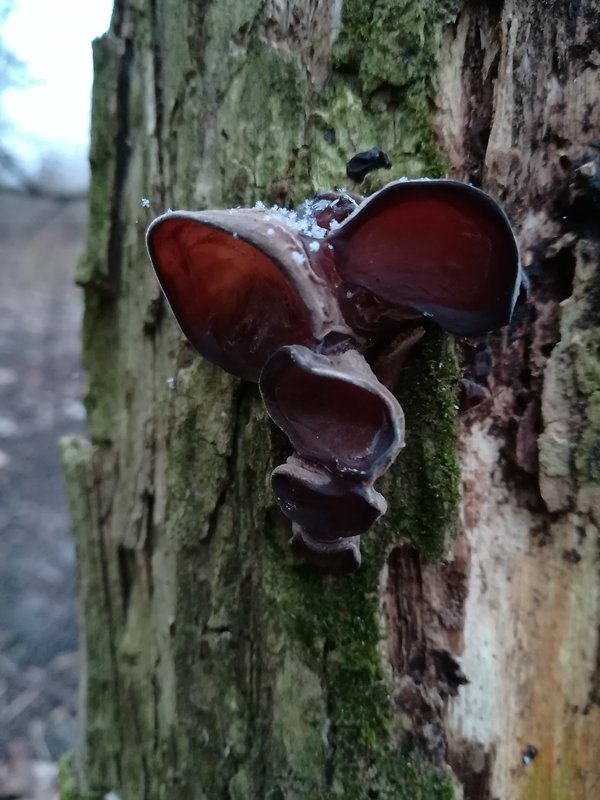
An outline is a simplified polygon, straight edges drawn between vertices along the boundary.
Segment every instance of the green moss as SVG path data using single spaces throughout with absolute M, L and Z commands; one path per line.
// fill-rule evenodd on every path
M 245 69 L 233 70 L 218 106 L 218 129 L 226 142 L 218 165 L 222 195 L 220 205 L 248 205 L 258 198 L 271 202 L 297 204 L 316 190 L 346 183 L 345 164 L 351 154 L 377 143 L 387 151 L 393 163 L 392 171 L 369 176 L 360 190 L 368 193 L 388 180 L 407 175 L 414 177 L 444 175 L 446 166 L 433 135 L 431 108 L 432 83 L 442 24 L 450 19 L 460 3 L 400 3 L 387 1 L 365 10 L 363 2 L 344 3 L 343 29 L 333 51 L 334 70 L 319 93 L 308 90 L 303 66 L 295 56 L 282 54 L 263 42 L 254 42 L 244 57 Z
M 60 800 L 103 800 L 105 793 L 104 791 L 99 792 L 81 791 L 78 787 L 76 775 L 75 757 L 73 753 L 68 752 L 59 759 L 58 790 Z
M 289 638 L 296 643 L 295 659 L 317 672 L 327 689 L 326 703 L 330 737 L 322 755 L 333 777 L 328 797 L 378 798 L 421 798 L 431 800 L 455 797 L 451 777 L 420 762 L 409 752 L 403 752 L 402 736 L 392 704 L 392 686 L 382 666 L 382 636 L 379 605 L 381 572 L 390 548 L 403 536 L 427 557 L 439 558 L 447 548 L 449 535 L 455 531 L 458 499 L 458 469 L 455 456 L 457 367 L 452 344 L 441 332 L 430 332 L 414 353 L 403 373 L 400 397 L 406 411 L 407 443 L 382 487 L 389 500 L 389 511 L 383 522 L 363 537 L 363 567 L 351 578 L 337 579 L 321 576 L 307 565 L 292 565 L 285 551 L 283 530 L 268 539 L 271 551 L 265 585 L 268 601 L 277 611 Z
M 245 57 L 246 68 L 234 74 L 225 97 L 219 107 L 219 129 L 227 139 L 227 151 L 223 150 L 219 165 L 223 190 L 222 204 L 228 206 L 252 204 L 256 198 L 272 202 L 289 202 L 292 191 L 301 193 L 307 190 L 306 184 L 300 185 L 302 174 L 302 153 L 305 143 L 305 122 L 308 94 L 301 68 L 296 59 L 283 55 L 264 43 L 256 42 Z
M 445 162 L 436 144 L 432 126 L 431 101 L 433 90 L 433 79 L 443 24 L 456 16 L 460 3 L 453 0 L 442 2 L 431 0 L 421 3 L 393 0 L 382 0 L 369 4 L 356 0 L 349 0 L 343 4 L 343 27 L 333 50 L 334 73 L 314 102 L 310 165 L 318 188 L 345 182 L 344 168 L 347 158 L 355 152 L 378 144 L 388 152 L 393 165 L 391 172 L 372 175 L 360 188 L 368 193 L 385 181 L 406 175 L 412 177 L 444 175 Z
M 307 667 L 305 663 L 296 658 L 290 651 L 284 655 L 282 667 L 278 673 L 274 688 L 273 746 L 280 751 L 275 758 L 281 763 L 287 764 L 290 774 L 303 776 L 303 785 L 315 789 L 321 786 L 322 772 L 323 740 L 322 720 L 326 718 L 326 711 L 323 682 L 320 675 Z
M 405 538 L 427 558 L 438 559 L 443 556 L 457 527 L 457 512 L 459 501 L 459 470 L 456 453 L 458 400 L 457 396 L 459 373 L 453 340 L 440 331 L 432 330 L 413 351 L 402 373 L 398 397 L 405 413 L 406 444 L 393 467 L 382 480 L 381 490 L 388 499 L 389 510 L 383 521 L 383 540 L 390 541 L 399 535 Z
M 426 0 L 417 4 L 411 0 L 380 0 L 367 4 L 359 0 L 348 0 L 344 3 L 343 16 L 343 27 L 335 49 L 335 64 L 337 68 L 352 68 L 358 73 L 364 93 L 372 93 L 384 82 L 411 91 L 416 94 L 428 92 L 431 86 L 432 69 L 439 51 L 442 24 L 455 18 L 461 4 L 455 0 Z
M 103 291 L 99 291 L 92 287 L 87 287 L 85 293 L 85 308 L 82 333 L 83 362 L 86 369 L 87 383 L 85 402 L 90 435 L 94 442 L 110 442 L 115 434 L 119 402 L 118 382 L 119 374 L 119 331 L 115 299 Z
M 73 754 L 69 752 L 63 755 L 59 760 L 59 764 L 58 787 L 60 800 L 81 800 L 81 797 L 77 789 L 75 777 L 74 773 Z
M 373 798 L 410 798 L 411 800 L 449 800 L 454 796 L 451 778 L 444 772 L 417 761 L 410 753 L 402 751 L 402 739 L 392 707 L 391 686 L 382 666 L 378 595 L 379 564 L 371 554 L 363 568 L 351 578 L 337 580 L 319 575 L 307 565 L 291 566 L 279 543 L 284 539 L 271 539 L 271 556 L 265 582 L 268 601 L 280 615 L 287 637 L 296 643 L 293 653 L 287 656 L 293 663 L 308 665 L 309 670 L 319 675 L 321 684 L 326 687 L 326 731 L 323 731 L 323 717 L 315 733 L 322 733 L 321 768 L 325 773 L 324 783 L 328 790 L 323 794 L 321 789 L 313 795 L 315 798 L 353 797 L 353 800 Z M 302 665 L 295 675 L 299 696 L 305 683 Z M 303 715 L 303 728 L 310 727 L 310 715 Z M 313 752 L 313 771 L 316 754 Z

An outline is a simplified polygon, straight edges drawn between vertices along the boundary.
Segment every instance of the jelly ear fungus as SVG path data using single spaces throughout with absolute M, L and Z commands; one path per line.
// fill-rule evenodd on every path
M 498 204 L 482 191 L 462 183 L 446 180 L 400 181 L 390 183 L 367 199 L 327 238 L 333 249 L 335 269 L 347 294 L 361 292 L 356 304 L 363 307 L 363 322 L 367 328 L 400 319 L 400 315 L 429 318 L 445 330 L 458 336 L 477 336 L 509 323 L 523 280 L 517 245 L 508 219 Z
M 263 365 L 282 345 L 299 343 L 314 347 L 329 335 L 348 337 L 351 333 L 326 282 L 313 265 L 306 250 L 306 241 L 297 230 L 284 222 L 286 218 L 255 209 L 239 209 L 230 211 L 170 212 L 154 220 L 147 232 L 147 244 L 150 256 L 163 291 L 183 332 L 200 354 L 237 377 L 257 382 Z
M 523 282 L 516 241 L 505 214 L 487 194 L 459 182 L 442 180 L 398 181 L 390 183 L 365 200 L 346 192 L 321 192 L 295 212 L 274 208 L 168 212 L 151 223 L 147 236 L 148 250 L 161 286 L 185 335 L 202 356 L 239 377 L 258 382 L 267 413 L 288 437 L 294 454 L 272 473 L 272 487 L 281 511 L 292 523 L 292 549 L 327 571 L 348 573 L 360 566 L 360 538 L 388 508 L 384 498 L 374 489 L 374 482 L 393 462 L 404 443 L 404 414 L 394 395 L 378 381 L 363 355 L 398 338 L 408 344 L 418 340 L 425 319 L 456 335 L 475 336 L 508 323 Z
M 330 567 L 339 573 L 343 566 L 355 568 L 360 564 L 359 535 L 367 531 L 388 507 L 385 500 L 374 488 L 373 483 L 391 464 L 404 443 L 404 418 L 402 410 L 394 395 L 381 385 L 360 353 L 353 349 L 335 353 L 316 353 L 300 344 L 282 348 L 267 362 L 260 377 L 260 389 L 266 409 L 273 420 L 286 434 L 296 453 L 282 466 L 275 469 L 272 476 L 273 491 L 281 510 L 295 525 L 293 543 L 294 550 L 321 564 L 331 555 Z
M 268 413 L 287 436 L 295 450 L 300 456 L 342 475 L 376 478 L 392 463 L 404 442 L 404 416 L 396 398 L 380 384 L 363 357 L 352 348 L 340 353 L 316 353 L 301 344 L 282 348 L 267 362 L 260 376 L 260 390 Z

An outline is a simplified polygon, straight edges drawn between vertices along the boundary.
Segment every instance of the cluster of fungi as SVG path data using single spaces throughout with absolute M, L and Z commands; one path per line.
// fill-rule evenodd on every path
M 288 437 L 294 453 L 272 472 L 273 492 L 282 513 L 292 521 L 292 548 L 327 571 L 349 573 L 360 565 L 360 538 L 386 510 L 386 501 L 373 484 L 389 467 L 404 444 L 404 416 L 395 395 L 376 376 L 371 366 L 375 354 L 390 348 L 401 356 L 430 322 L 457 336 L 477 336 L 508 324 L 523 282 L 517 246 L 508 220 L 498 204 L 481 190 L 453 180 L 395 180 L 365 199 L 346 191 L 321 192 L 294 211 L 260 204 L 250 209 L 166 212 L 151 223 L 147 236 L 149 253 L 162 288 L 185 336 L 202 356 L 241 379 L 257 382 L 268 414 Z M 372 167 L 368 152 L 353 158 L 358 178 Z M 390 166 L 378 154 L 376 166 Z

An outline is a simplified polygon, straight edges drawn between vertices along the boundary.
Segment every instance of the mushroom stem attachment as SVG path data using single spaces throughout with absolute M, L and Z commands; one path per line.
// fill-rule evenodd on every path
M 361 565 L 360 537 L 342 538 L 327 542 L 323 542 L 313 537 L 297 525 L 293 525 L 293 534 L 290 544 L 292 550 L 295 554 L 304 558 L 328 573 L 339 575 L 349 574 L 357 570 Z

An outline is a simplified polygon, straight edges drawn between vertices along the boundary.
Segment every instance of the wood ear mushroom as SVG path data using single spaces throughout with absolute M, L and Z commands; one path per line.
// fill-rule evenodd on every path
M 390 466 L 404 444 L 404 416 L 398 401 L 373 373 L 364 355 L 375 346 L 384 347 L 401 334 L 414 331 L 427 320 L 454 334 L 472 337 L 508 324 L 523 283 L 516 241 L 505 214 L 487 194 L 466 184 L 445 180 L 401 180 L 390 183 L 364 201 L 346 192 L 326 192 L 306 201 L 297 212 L 258 205 L 252 209 L 169 212 L 155 219 L 147 231 L 147 246 L 158 280 L 185 335 L 201 355 L 239 378 L 258 382 L 267 412 L 289 439 L 295 454 L 272 473 L 273 490 L 281 510 L 293 525 L 292 548 L 323 568 L 340 574 L 360 566 L 360 538 L 386 510 L 386 500 L 374 489 L 374 481 Z

